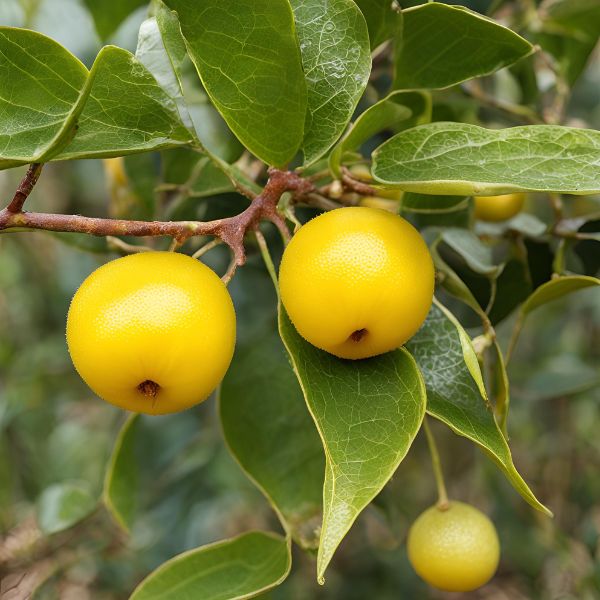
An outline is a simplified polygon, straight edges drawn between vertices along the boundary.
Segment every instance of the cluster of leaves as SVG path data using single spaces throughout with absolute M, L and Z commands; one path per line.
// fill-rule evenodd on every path
M 417 225 L 429 242 L 440 278 L 439 296 L 458 298 L 471 312 L 460 312 L 466 325 L 483 328 L 474 348 L 468 333 L 446 306 L 436 301 L 421 331 L 401 350 L 359 362 L 344 362 L 312 347 L 297 334 L 282 308 L 246 339 L 240 339 L 234 360 L 220 390 L 219 409 L 224 436 L 233 456 L 272 504 L 286 535 L 256 531 L 178 556 L 155 571 L 133 594 L 134 600 L 200 594 L 204 597 L 248 597 L 280 584 L 291 570 L 291 541 L 308 551 L 317 551 L 317 576 L 320 582 L 340 543 L 360 513 L 384 487 L 409 450 L 426 412 L 484 450 L 528 503 L 548 514 L 515 468 L 507 441 L 509 392 L 504 355 L 495 338 L 494 327 L 517 310 L 514 341 L 528 313 L 562 295 L 596 285 L 599 213 L 589 210 L 575 220 L 562 218 L 559 195 L 600 193 L 600 132 L 558 125 L 567 87 L 576 80 L 597 40 L 600 4 L 588 1 L 566 0 L 550 3 L 532 15 L 513 14 L 525 37 L 469 9 L 436 2 L 401 8 L 384 0 L 240 0 L 230 6 L 220 0 L 204 0 L 201 11 L 193 0 L 153 1 L 151 16 L 141 25 L 136 54 L 111 45 L 100 50 L 90 69 L 54 40 L 26 29 L 0 27 L 0 113 L 0 169 L 32 163 L 160 152 L 161 173 L 157 175 L 152 154 L 129 157 L 125 164 L 137 201 L 116 208 L 126 216 L 156 217 L 155 190 L 177 194 L 163 215 L 171 219 L 200 213 L 195 199 L 231 193 L 237 186 L 259 189 L 251 176 L 244 148 L 265 164 L 320 174 L 326 185 L 339 179 L 353 163 L 370 163 L 375 190 L 403 189 L 402 214 Z M 102 499 L 122 527 L 129 528 L 136 514 L 136 476 L 144 419 L 132 415 L 119 434 L 106 476 Z M 515 191 L 541 192 L 553 200 L 556 212 L 550 225 L 527 213 L 499 225 L 473 227 L 469 195 Z M 69 528 L 96 506 L 91 491 L 71 485 L 46 492 L 40 519 L 50 533 Z M 116 2 L 110 10 L 89 2 L 100 36 L 107 37 L 130 11 L 146 2 Z M 552 66 L 553 88 L 542 94 L 535 80 L 538 57 L 531 42 L 542 45 Z M 502 75 L 519 88 L 523 104 L 492 102 L 481 81 L 494 93 Z M 495 125 L 504 118 L 552 122 L 507 128 L 483 128 L 481 117 Z M 480 363 L 493 367 L 485 382 Z M 372 51 L 379 60 L 372 70 Z

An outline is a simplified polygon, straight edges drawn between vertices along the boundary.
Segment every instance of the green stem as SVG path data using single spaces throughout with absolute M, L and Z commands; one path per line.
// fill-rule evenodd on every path
M 425 432 L 431 457 L 432 465 L 438 493 L 438 500 L 437 505 L 440 510 L 446 510 L 449 506 L 449 501 L 443 475 L 440 458 L 436 443 L 428 423 L 427 416 L 424 417 L 423 424 L 423 428 Z
M 275 267 L 273 262 L 265 239 L 261 231 L 257 228 L 255 231 L 255 235 L 263 260 L 271 278 L 278 296 L 279 296 L 279 291 L 278 280 Z

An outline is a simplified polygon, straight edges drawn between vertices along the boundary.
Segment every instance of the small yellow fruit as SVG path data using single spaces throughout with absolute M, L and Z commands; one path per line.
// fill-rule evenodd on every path
M 358 163 L 359 164 L 352 165 L 349 170 L 352 176 L 356 179 L 367 182 L 371 182 L 373 179 L 370 169 L 366 164 Z
M 400 205 L 398 201 L 384 198 L 376 196 L 363 196 L 359 202 L 359 205 L 371 208 L 377 208 L 388 211 L 394 213 L 398 213 Z
M 448 591 L 471 591 L 487 583 L 497 570 L 500 551 L 498 536 L 494 525 L 488 517 L 477 509 L 465 503 L 452 501 L 447 509 L 443 510 L 437 506 L 430 507 L 419 516 L 410 529 L 408 537 L 408 554 L 410 562 L 419 576 L 434 587 Z
M 493 222 L 505 221 L 513 217 L 521 211 L 523 207 L 525 199 L 525 194 L 521 193 L 514 193 L 496 196 L 482 196 L 474 197 L 475 205 L 475 216 L 478 220 Z
M 403 190 L 388 188 L 390 189 L 379 188 L 376 190 L 378 196 L 392 200 L 398 201 L 402 200 L 404 194 Z
M 67 343 L 75 367 L 84 380 L 96 394 L 108 402 L 131 411 L 152 414 L 162 414 L 180 411 L 206 399 L 222 379 L 230 363 L 235 343 L 235 312 L 227 289 L 217 275 L 205 265 L 185 255 L 171 252 L 147 252 L 128 256 L 114 260 L 100 267 L 85 280 L 75 294 L 70 306 L 67 322 Z
M 427 246 L 415 228 L 399 216 L 379 209 L 360 207 L 347 207 L 324 213 L 303 226 L 294 236 L 284 252 L 280 269 L 280 289 L 282 302 L 298 332 L 311 344 L 341 358 L 358 359 L 377 355 L 399 347 L 415 334 L 425 319 L 432 302 L 434 283 L 434 268 Z

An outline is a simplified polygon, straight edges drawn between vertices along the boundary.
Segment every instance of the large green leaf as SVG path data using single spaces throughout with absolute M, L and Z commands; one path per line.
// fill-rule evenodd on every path
M 72 526 L 83 519 L 91 513 L 97 505 L 97 501 L 92 494 L 86 482 L 66 482 L 53 485 L 44 490 L 37 502 L 37 521 L 42 531 L 48 535 L 62 531 Z
M 444 88 L 472 78 L 488 74 L 513 63 L 531 52 L 533 47 L 528 42 L 512 31 L 478 14 L 460 6 L 452 6 L 435 2 L 403 10 L 404 23 L 401 53 L 396 60 L 395 89 L 435 89 Z
M 550 191 L 574 194 L 588 194 L 600 192 L 600 131 L 554 126 L 526 126 L 497 130 L 492 130 L 468 124 L 441 122 L 424 125 L 399 133 L 380 146 L 373 154 L 373 175 L 377 181 L 406 190 L 433 194 L 474 195 L 499 194 L 517 191 Z
M 146 578 L 131 595 L 130 600 L 182 600 L 186 599 L 211 600 L 232 600 L 254 597 L 280 584 L 288 575 L 291 564 L 291 559 L 289 543 L 279 536 L 270 533 L 254 531 L 226 540 L 207 545 L 181 554 L 163 564 Z
M 234 3 L 217 0 L 203 0 L 201 6 L 194 0 L 167 0 L 166 4 L 177 11 L 190 55 L 212 101 L 232 130 L 244 145 L 263 161 L 276 166 L 286 165 L 295 155 L 303 139 L 307 100 L 307 95 L 300 54 L 296 38 L 292 10 L 287 0 L 238 0 Z
M 303 548 L 317 548 L 321 520 L 323 476 L 325 466 L 322 446 L 304 402 L 301 390 L 287 358 L 279 336 L 274 331 L 238 349 L 221 387 L 220 398 L 220 416 L 227 444 L 242 467 L 261 489 L 276 510 L 285 529 Z
M 333 172 L 339 176 L 340 166 L 344 153 L 356 150 L 367 140 L 384 129 L 390 129 L 395 132 L 429 121 L 431 117 L 431 98 L 426 92 L 409 92 L 397 91 L 390 94 L 363 112 L 351 126 L 343 139 L 339 142 L 330 156 L 330 166 Z
M 427 389 L 427 412 L 445 423 L 456 433 L 469 439 L 485 450 L 498 466 L 513 486 L 530 505 L 543 512 L 551 514 L 537 499 L 515 468 L 508 445 L 495 419 L 490 405 L 485 396 L 485 390 L 477 359 L 469 337 L 454 317 L 436 301 L 420 331 L 405 346 L 412 353 L 422 372 Z
M 177 104 L 158 84 L 150 72 L 128 51 L 112 46 L 106 46 L 99 53 L 90 72 L 89 95 L 79 118 L 77 132 L 72 141 L 54 160 L 115 156 L 160 149 L 193 142 L 192 135 L 181 122 Z
M 312 163 L 323 155 L 343 133 L 368 82 L 371 66 L 368 32 L 364 17 L 352 0 L 331 0 L 325 3 L 320 0 L 290 0 L 293 8 L 308 93 L 308 102 L 304 138 L 302 145 L 306 164 Z
M 29 30 L 0 27 L 0 137 L 0 169 L 24 163 L 44 161 L 73 135 L 75 122 L 80 108 L 80 96 L 86 82 L 88 71 L 80 61 L 56 42 L 41 34 Z
M 83 0 L 93 16 L 97 32 L 103 40 L 106 40 L 133 11 L 142 6 L 148 4 L 148 0 Z
M 400 37 L 402 28 L 402 13 L 398 5 L 394 1 L 386 0 L 355 0 L 364 15 L 368 29 L 371 49 L 374 49 L 388 39 Z
M 317 563 L 317 578 L 323 583 L 324 573 L 336 549 L 360 513 L 379 492 L 390 478 L 408 451 L 423 419 L 426 401 L 423 380 L 413 358 L 403 349 L 360 361 L 342 360 L 309 344 L 296 331 L 282 307 L 280 313 L 280 332 L 303 390 L 307 404 L 322 439 L 326 457 L 325 481 L 323 491 L 324 514 Z

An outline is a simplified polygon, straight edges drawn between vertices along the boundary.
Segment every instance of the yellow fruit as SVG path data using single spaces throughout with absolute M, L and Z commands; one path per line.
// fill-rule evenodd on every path
M 427 246 L 415 228 L 399 216 L 378 209 L 362 207 L 347 207 L 324 213 L 303 226 L 294 236 L 284 252 L 280 269 L 280 289 L 282 302 L 298 332 L 310 343 L 341 358 L 358 359 L 377 355 L 399 347 L 415 334 L 423 322 L 431 306 L 434 284 L 434 268 Z
M 392 200 L 398 201 L 402 200 L 404 194 L 404 190 L 394 189 L 387 189 L 379 188 L 376 190 L 378 196 Z
M 497 222 L 507 220 L 513 217 L 522 210 L 525 199 L 525 194 L 521 193 L 513 193 L 496 196 L 482 196 L 474 197 L 475 205 L 475 217 L 481 221 Z
M 369 182 L 373 180 L 373 177 L 371 173 L 370 168 L 365 164 L 359 163 L 352 166 L 348 169 L 354 178 L 362 181 Z
M 396 200 L 392 200 L 376 196 L 363 196 L 359 202 L 360 206 L 363 206 L 371 208 L 378 208 L 390 212 L 394 213 L 398 213 L 399 207 L 399 202 Z
M 111 261 L 95 271 L 82 283 L 71 302 L 67 322 L 67 341 L 72 360 L 79 374 L 95 393 L 108 402 L 131 411 L 152 414 L 171 413 L 185 409 L 206 399 L 222 379 L 231 361 L 235 342 L 235 315 L 231 298 L 219 277 L 205 265 L 185 255 L 171 252 L 147 252 L 128 256 Z
M 495 574 L 499 560 L 499 541 L 495 527 L 489 518 L 479 510 L 465 503 L 452 501 L 445 511 L 434 505 L 422 513 L 413 524 L 408 535 L 408 556 L 413 567 L 420 577 L 436 588 L 449 591 L 471 591 L 485 584 Z

